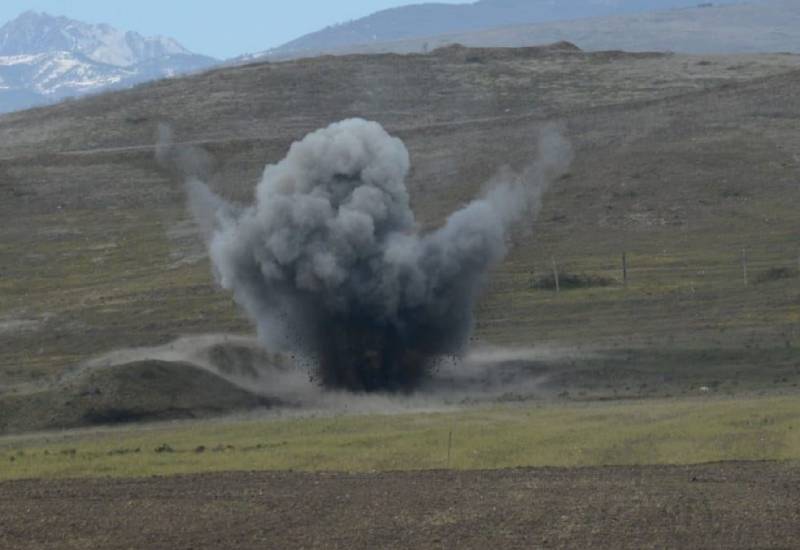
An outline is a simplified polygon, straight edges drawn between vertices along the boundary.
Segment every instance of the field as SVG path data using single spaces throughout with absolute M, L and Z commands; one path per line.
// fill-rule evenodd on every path
M 0 440 L 1 479 L 20 479 L 107 476 L 120 477 L 259 470 L 330 471 L 361 472 L 440 469 L 477 470 L 529 467 L 571 467 L 661 464 L 692 464 L 734 460 L 800 460 L 800 406 L 795 395 L 774 397 L 696 398 L 603 403 L 522 405 L 422 413 L 401 411 L 379 415 L 324 414 L 309 418 L 230 420 L 154 425 L 149 427 L 95 430 L 10 437 Z
M 3 483 L 0 504 L 0 545 L 12 548 L 226 548 L 484 548 L 491 544 L 506 548 L 792 548 L 798 538 L 798 466 L 770 463 L 728 463 L 707 466 L 470 471 L 397 472 L 358 474 L 307 474 L 287 472 L 248 472 L 159 478 Z
M 568 405 L 523 405 L 435 412 L 204 421 L 0 438 L 0 545 L 11 548 L 67 548 L 145 546 L 153 548 L 281 547 L 372 548 L 378 547 L 477 548 L 496 543 L 506 547 L 567 548 L 571 547 L 634 548 L 672 546 L 715 548 L 788 548 L 797 541 L 800 440 L 800 404 L 794 395 L 782 397 L 694 398 Z

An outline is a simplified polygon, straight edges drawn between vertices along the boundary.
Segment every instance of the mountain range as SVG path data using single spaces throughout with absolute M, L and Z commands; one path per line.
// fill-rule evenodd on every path
M 127 87 L 146 81 L 204 69 L 217 63 L 217 59 L 192 53 L 173 39 L 162 37 L 148 38 L 134 32 L 125 32 L 103 24 L 95 25 L 37 12 L 29 11 L 0 28 L 0 113 L 37 105 L 51 103 L 68 97 Z

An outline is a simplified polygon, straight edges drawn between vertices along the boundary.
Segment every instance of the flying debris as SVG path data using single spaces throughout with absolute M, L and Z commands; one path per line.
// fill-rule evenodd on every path
M 312 359 L 319 380 L 325 387 L 362 392 L 408 392 L 418 387 L 441 357 L 462 354 L 473 328 L 473 308 L 490 271 L 507 253 L 510 232 L 518 222 L 535 218 L 544 189 L 567 168 L 572 151 L 558 131 L 550 127 L 541 132 L 533 164 L 521 174 L 500 177 L 482 196 L 451 215 L 440 229 L 422 233 L 410 207 L 406 178 L 410 167 L 409 153 L 401 140 L 391 136 L 377 123 L 352 118 L 314 132 L 292 145 L 285 159 L 267 167 L 256 189 L 255 205 L 245 208 L 234 207 L 212 193 L 194 170 L 186 170 L 191 209 L 200 226 L 207 229 L 208 246 L 217 279 L 256 324 L 260 341 L 270 350 L 291 350 Z M 189 158 L 194 167 L 198 156 L 181 154 L 174 157 Z

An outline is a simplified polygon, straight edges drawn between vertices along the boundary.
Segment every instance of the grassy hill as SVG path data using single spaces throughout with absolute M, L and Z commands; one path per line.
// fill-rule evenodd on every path
M 474 195 L 503 166 L 521 167 L 531 160 L 537 129 L 550 120 L 561 123 L 576 150 L 572 171 L 547 193 L 540 218 L 517 236 L 513 254 L 497 271 L 478 313 L 478 343 L 558 346 L 602 352 L 604 360 L 573 364 L 554 372 L 570 394 L 605 397 L 689 392 L 701 385 L 728 392 L 790 390 L 800 382 L 799 178 L 800 56 L 700 56 L 580 52 L 566 43 L 547 48 L 497 49 L 446 48 L 429 55 L 348 56 L 234 67 L 0 117 L 0 400 L 38 391 L 88 358 L 119 348 L 164 344 L 184 334 L 252 331 L 227 294 L 216 289 L 201 242 L 185 210 L 181 182 L 155 163 L 153 146 L 159 122 L 172 123 L 178 140 L 202 145 L 216 158 L 211 186 L 226 197 L 247 203 L 264 164 L 281 159 L 292 141 L 321 126 L 353 115 L 374 119 L 407 142 L 412 158 L 411 193 L 416 216 L 429 228 Z M 554 261 L 564 285 L 559 294 L 547 288 Z M 623 284 L 621 257 L 627 253 L 628 285 Z M 747 285 L 743 273 L 743 248 L 747 259 Z

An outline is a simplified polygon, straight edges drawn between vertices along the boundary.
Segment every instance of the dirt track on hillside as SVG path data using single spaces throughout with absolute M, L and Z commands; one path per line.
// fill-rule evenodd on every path
M 729 463 L 698 466 L 629 468 L 545 469 L 482 472 L 434 472 L 367 474 L 235 473 L 141 479 L 7 482 L 0 485 L 0 548 L 399 548 L 666 548 L 796 548 L 800 543 L 800 465 L 765 463 Z

